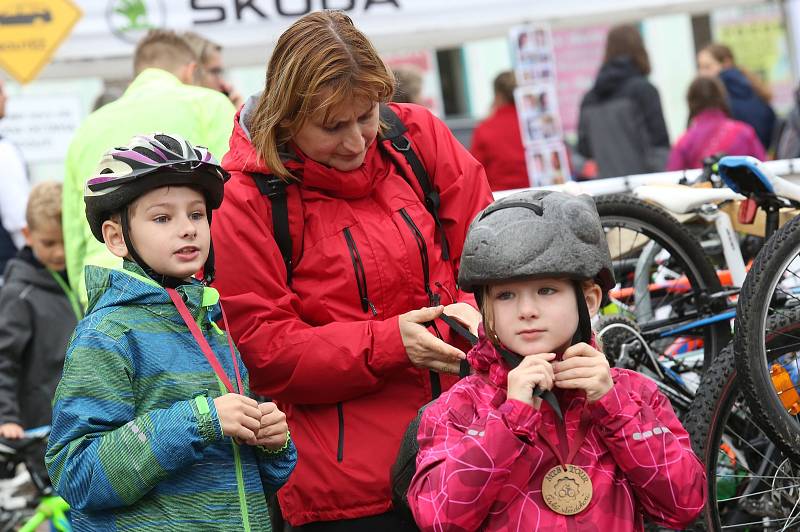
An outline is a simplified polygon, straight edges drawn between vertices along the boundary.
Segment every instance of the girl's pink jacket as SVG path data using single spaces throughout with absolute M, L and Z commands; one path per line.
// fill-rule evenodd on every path
M 557 392 L 566 421 L 569 442 L 573 442 L 583 411 L 590 421 L 589 431 L 572 463 L 583 468 L 592 480 L 594 495 L 587 509 L 571 518 L 554 513 L 543 501 L 541 491 L 543 475 L 558 463 L 548 446 L 540 440 L 539 431 L 559 449 L 555 412 L 547 405 L 537 410 L 522 402 L 506 399 L 507 368 L 485 336 L 467 356 L 476 373 L 459 382 L 425 410 L 419 427 L 417 469 L 407 496 L 415 518 L 422 530 L 449 531 L 613 531 L 643 530 L 643 515 L 668 528 L 684 528 L 700 514 L 707 496 L 705 469 L 691 449 L 688 435 L 674 413 L 669 402 L 652 381 L 634 371 L 611 369 L 614 386 L 601 400 L 588 405 L 582 392 Z

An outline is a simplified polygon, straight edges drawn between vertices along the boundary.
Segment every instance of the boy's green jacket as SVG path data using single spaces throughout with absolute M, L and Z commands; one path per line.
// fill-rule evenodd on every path
M 139 268 L 126 261 L 124 271 L 87 267 L 88 312 L 77 328 L 69 346 L 63 375 L 54 400 L 53 426 L 45 461 L 56 491 L 72 506 L 71 519 L 74 530 L 220 530 L 270 531 L 265 492 L 273 492 L 285 483 L 297 459 L 293 443 L 282 453 L 269 454 L 257 447 L 235 444 L 231 438 L 223 436 L 213 399 L 226 392 L 163 287 L 148 279 Z M 220 316 L 217 291 L 192 283 L 178 288 L 231 382 L 237 383 L 225 334 L 212 322 Z M 249 380 L 241 360 L 237 361 L 245 389 Z

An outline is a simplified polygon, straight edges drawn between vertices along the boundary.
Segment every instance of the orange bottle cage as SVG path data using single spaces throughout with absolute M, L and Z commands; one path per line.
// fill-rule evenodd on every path
M 773 385 L 783 405 L 791 415 L 796 415 L 800 414 L 800 395 L 795 384 L 792 380 L 791 377 L 785 368 L 779 364 L 773 364 L 770 372 Z

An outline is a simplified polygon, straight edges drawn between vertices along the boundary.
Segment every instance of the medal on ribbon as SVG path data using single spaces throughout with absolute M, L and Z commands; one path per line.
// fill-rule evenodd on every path
M 588 429 L 588 421 L 582 418 L 573 444 L 569 447 L 564 423 L 559 423 L 559 442 L 562 453 L 539 431 L 539 438 L 546 443 L 560 463 L 545 474 L 542 484 L 542 497 L 549 508 L 560 515 L 574 515 L 583 511 L 592 500 L 593 490 L 591 479 L 584 469 L 571 463 L 584 440 Z

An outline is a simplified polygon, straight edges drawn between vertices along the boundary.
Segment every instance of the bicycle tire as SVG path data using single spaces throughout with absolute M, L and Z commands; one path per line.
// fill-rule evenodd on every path
M 751 409 L 763 420 L 765 431 L 787 456 L 800 463 L 800 425 L 797 418 L 787 411 L 776 392 L 770 373 L 771 365 L 787 347 L 792 351 L 800 351 L 800 344 L 796 341 L 800 335 L 800 321 L 795 328 L 781 330 L 782 341 L 773 338 L 773 348 L 768 352 L 765 343 L 770 334 L 767 330 L 767 319 L 788 312 L 785 307 L 771 305 L 777 287 L 790 263 L 800 254 L 800 217 L 796 217 L 781 228 L 771 237 L 758 255 L 743 285 L 738 305 L 735 341 L 736 362 L 746 399 Z
M 742 519 L 746 522 L 757 519 L 747 515 L 739 506 L 738 499 L 747 490 L 746 485 L 730 499 L 721 501 L 718 495 L 720 460 L 724 456 L 720 449 L 724 444 L 737 445 L 737 440 L 747 442 L 740 446 L 747 452 L 747 445 L 756 446 L 768 439 L 762 420 L 750 412 L 740 385 L 733 340 L 715 358 L 704 374 L 691 407 L 684 421 L 684 426 L 690 436 L 692 448 L 706 468 L 708 496 L 705 508 L 692 530 L 720 530 L 724 527 L 735 528 Z M 800 311 L 790 316 L 772 317 L 769 324 L 776 328 L 790 326 L 800 321 Z M 759 526 L 750 526 L 750 530 L 761 530 Z M 757 477 L 749 477 L 750 482 Z M 749 429 L 747 423 L 753 424 Z
M 689 283 L 696 294 L 710 295 L 721 291 L 722 287 L 716 272 L 701 245 L 689 230 L 664 209 L 626 194 L 614 194 L 603 196 L 597 196 L 595 200 L 602 224 L 606 227 L 613 225 L 637 231 L 656 241 L 684 266 Z M 730 325 L 726 320 L 706 327 L 704 333 L 704 350 L 703 367 L 707 368 L 716 354 L 727 344 L 731 336 Z M 724 301 L 723 301 L 717 304 L 718 309 Z

